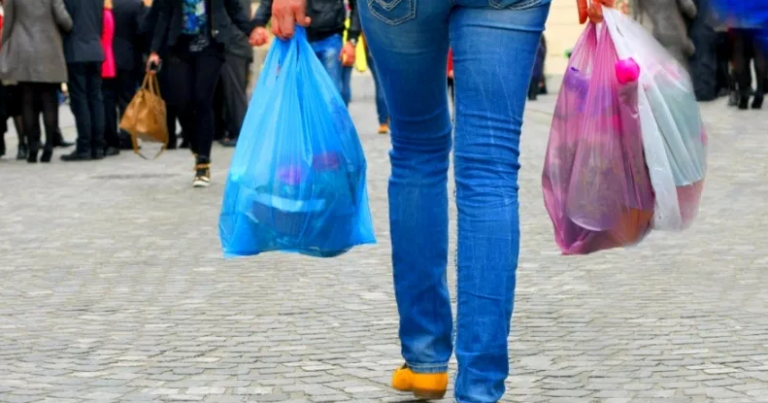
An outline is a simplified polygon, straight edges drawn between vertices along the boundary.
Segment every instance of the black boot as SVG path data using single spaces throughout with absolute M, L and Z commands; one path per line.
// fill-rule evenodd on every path
M 4 156 L 6 152 L 6 146 L 4 138 L 4 135 L 0 135 L 0 157 Z
M 764 101 L 764 95 L 756 95 L 753 99 L 752 105 L 752 109 L 761 109 Z
M 71 153 L 61 156 L 61 160 L 67 162 L 88 161 L 92 159 L 92 155 L 91 152 L 85 152 L 76 150 Z
M 29 141 L 29 149 L 26 161 L 29 163 L 38 163 L 39 142 L 31 141 Z
M 744 110 L 748 109 L 750 96 L 748 92 L 742 92 L 739 97 L 738 105 L 738 109 L 743 110 Z
M 20 161 L 26 160 L 28 156 L 29 152 L 26 142 L 18 144 L 17 153 L 16 159 Z
M 64 138 L 60 128 L 55 131 L 56 132 L 54 136 L 54 146 L 60 148 L 67 148 L 72 146 L 76 143 L 67 141 Z

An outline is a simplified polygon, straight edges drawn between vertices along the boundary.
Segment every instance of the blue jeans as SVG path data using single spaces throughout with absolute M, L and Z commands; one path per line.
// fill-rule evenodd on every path
M 339 91 L 343 95 L 342 65 L 340 58 L 342 47 L 342 35 L 336 34 L 320 40 L 311 42 L 310 44 L 316 55 L 323 65 Z
M 351 87 L 351 78 L 353 70 L 353 67 L 346 67 L 342 66 L 342 89 L 341 94 L 344 101 L 347 107 L 351 101 L 352 94 Z
M 458 219 L 456 353 L 459 365 L 455 385 L 455 399 L 461 403 L 495 403 L 502 398 L 509 370 L 508 345 L 520 241 L 518 191 L 519 147 L 523 113 L 534 60 L 549 9 L 549 0 L 370 0 L 360 10 L 364 31 L 383 87 L 391 118 L 391 175 L 389 183 L 390 217 L 395 291 L 400 317 L 400 336 L 405 362 L 417 373 L 446 372 L 452 352 L 452 316 L 446 272 L 448 249 L 448 207 L 447 174 L 452 143 L 452 129 L 446 86 L 447 51 L 453 48 L 456 98 L 456 117 L 454 159 Z
M 375 64 L 371 55 L 370 51 L 366 52 L 367 63 L 371 72 L 371 74 L 374 80 L 375 88 L 375 96 L 378 119 L 380 124 L 384 124 L 389 122 L 389 113 L 384 92 L 375 67 Z

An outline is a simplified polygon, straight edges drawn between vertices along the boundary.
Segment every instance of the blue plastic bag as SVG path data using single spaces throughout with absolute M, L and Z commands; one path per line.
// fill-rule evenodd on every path
M 366 187 L 366 161 L 358 136 L 346 107 L 338 91 L 308 43 L 304 28 L 298 28 L 295 37 L 289 41 L 276 40 L 269 53 L 258 83 L 251 100 L 229 171 L 220 218 L 220 237 L 225 255 L 229 257 L 254 255 L 271 251 L 286 251 L 321 257 L 337 256 L 358 245 L 375 243 Z

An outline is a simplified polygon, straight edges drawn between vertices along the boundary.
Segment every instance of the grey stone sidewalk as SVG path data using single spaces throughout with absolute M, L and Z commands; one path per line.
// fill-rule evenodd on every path
M 281 254 L 227 261 L 221 258 L 217 234 L 219 205 L 231 150 L 215 149 L 213 187 L 203 191 L 191 189 L 192 156 L 177 150 L 149 163 L 127 153 L 103 162 L 35 165 L 0 159 L 0 402 L 86 402 L 179 401 L 232 402 L 403 402 L 411 400 L 388 389 L 390 371 L 400 364 L 396 314 L 391 283 L 386 198 L 389 138 L 375 134 L 374 105 L 367 98 L 351 105 L 369 160 L 369 190 L 380 243 L 328 261 Z M 710 172 L 701 214 L 695 226 L 683 234 L 655 233 L 639 247 L 583 257 L 560 257 L 542 201 L 540 177 L 554 95 L 529 106 L 524 129 L 521 182 L 523 240 L 511 349 L 511 370 L 505 402 L 589 403 L 702 403 L 768 402 L 768 192 L 768 112 L 741 112 L 726 108 L 723 101 L 702 105 L 710 134 Z M 362 80 L 359 91 L 371 90 Z

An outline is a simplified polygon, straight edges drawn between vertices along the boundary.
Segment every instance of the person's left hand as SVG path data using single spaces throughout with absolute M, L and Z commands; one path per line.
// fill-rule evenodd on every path
M 355 45 L 351 42 L 347 42 L 342 49 L 340 56 L 340 61 L 341 59 L 343 67 L 349 67 L 354 66 L 356 59 L 356 49 Z

